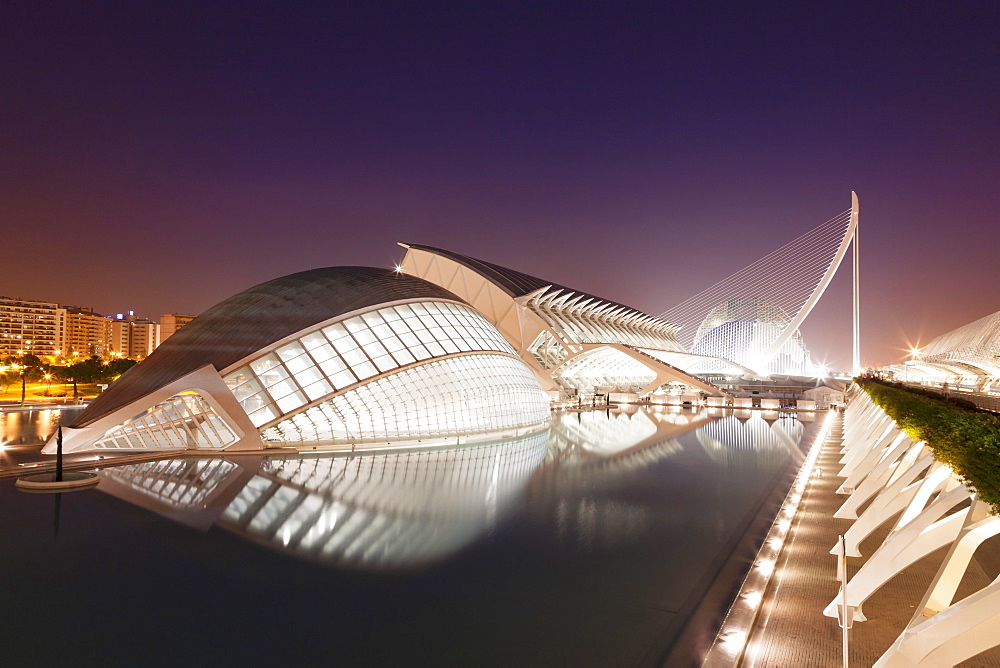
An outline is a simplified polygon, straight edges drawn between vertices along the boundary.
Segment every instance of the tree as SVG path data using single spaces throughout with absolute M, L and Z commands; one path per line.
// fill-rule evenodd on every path
M 20 375 L 19 371 L 8 370 L 0 374 L 0 383 L 4 392 L 8 390 L 10 386 L 16 382 L 20 381 Z
M 136 360 L 125 358 L 111 360 L 106 367 L 111 377 L 114 378 L 119 376 L 138 363 Z
M 99 357 L 94 356 L 86 360 L 62 367 L 57 367 L 56 376 L 61 380 L 72 382 L 74 401 L 79 400 L 79 392 L 78 385 L 81 383 L 89 383 L 98 382 L 100 374 L 104 372 L 104 366 Z
M 38 356 L 31 354 L 25 354 L 20 357 L 21 373 L 21 405 L 24 406 L 26 401 L 26 385 L 29 380 L 36 382 L 42 378 L 43 374 L 43 362 Z

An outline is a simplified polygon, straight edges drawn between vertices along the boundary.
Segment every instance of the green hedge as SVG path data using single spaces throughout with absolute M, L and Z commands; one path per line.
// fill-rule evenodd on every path
M 897 384 L 861 378 L 856 380 L 873 400 L 887 412 L 913 439 L 926 441 L 932 449 L 936 460 L 948 464 L 966 483 L 977 491 L 980 499 L 990 504 L 996 514 L 1000 515 L 1000 416 L 978 409 L 971 402 L 960 399 L 950 399 L 931 391 L 905 388 Z

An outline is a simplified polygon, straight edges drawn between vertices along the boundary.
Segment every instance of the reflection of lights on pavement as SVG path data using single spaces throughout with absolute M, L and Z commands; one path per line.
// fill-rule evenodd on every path
M 781 574 L 777 562 L 806 487 L 812 479 L 822 477 L 821 468 L 816 465 L 816 460 L 823 444 L 826 440 L 834 413 L 832 411 L 827 414 L 805 459 L 801 465 L 783 506 L 776 516 L 768 536 L 758 552 L 754 567 L 746 576 L 737 600 L 747 604 L 737 609 L 735 602 L 728 612 L 721 631 L 717 637 L 718 650 L 710 649 L 709 656 L 715 651 L 724 651 L 726 664 L 734 657 L 740 657 L 747 649 L 747 642 L 771 575 L 777 570 Z

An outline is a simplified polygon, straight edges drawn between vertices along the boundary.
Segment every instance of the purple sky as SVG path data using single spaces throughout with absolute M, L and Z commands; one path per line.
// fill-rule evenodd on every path
M 242 288 L 294 271 L 332 265 L 390 266 L 402 255 L 397 240 L 443 246 L 658 313 L 849 207 L 852 188 L 861 197 L 864 363 L 877 365 L 900 359 L 907 342 L 923 341 L 1000 308 L 994 287 L 999 247 L 1000 3 L 904 3 L 765 5 L 519 2 L 220 3 L 208 10 L 197 3 L 20 3 L 0 9 L 0 249 L 0 294 L 91 306 L 101 312 L 199 312 Z M 849 271 L 843 271 L 802 330 L 815 357 L 845 369 L 850 363 Z

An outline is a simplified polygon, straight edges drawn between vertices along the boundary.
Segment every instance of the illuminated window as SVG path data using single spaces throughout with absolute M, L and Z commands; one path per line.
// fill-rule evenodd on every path
M 479 314 L 467 306 L 442 302 L 416 302 L 371 311 L 312 331 L 261 355 L 228 374 L 224 380 L 255 426 L 260 427 L 354 384 L 401 367 L 447 354 L 485 352 L 516 353 L 496 330 Z M 335 418 L 324 418 L 324 424 Z
M 462 435 L 515 429 L 543 422 L 548 416 L 548 400 L 533 375 L 520 360 L 500 355 L 471 355 L 445 359 L 414 367 L 360 386 L 280 421 L 264 432 L 265 439 L 274 442 L 351 442 L 363 440 L 408 440 L 447 435 Z

